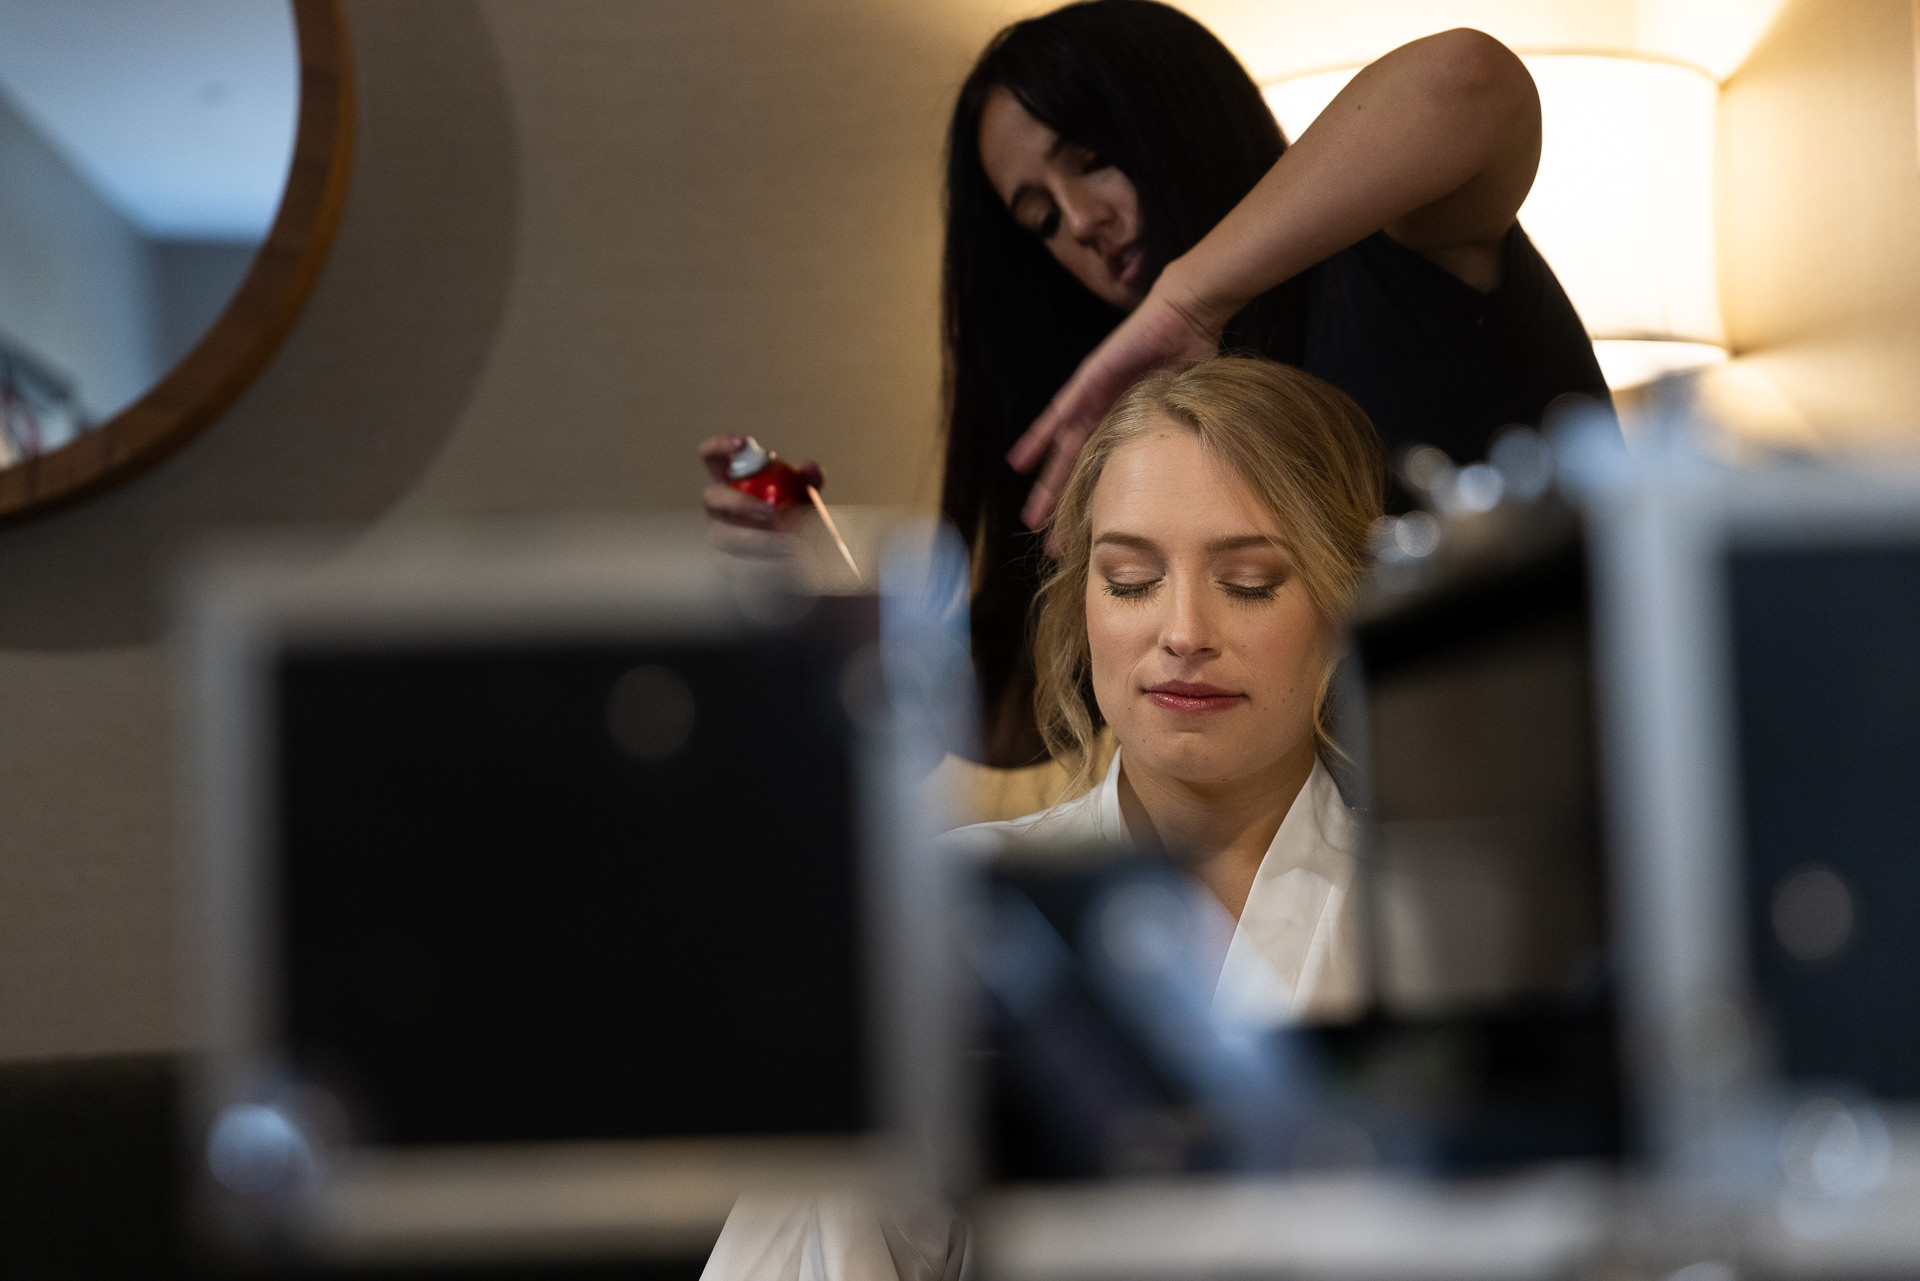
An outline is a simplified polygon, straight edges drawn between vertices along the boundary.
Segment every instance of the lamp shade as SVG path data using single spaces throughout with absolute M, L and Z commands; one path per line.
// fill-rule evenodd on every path
M 1534 54 L 1522 56 L 1539 89 L 1543 116 L 1543 150 L 1534 188 L 1519 213 L 1521 223 L 1563 283 L 1584 321 L 1610 385 L 1621 389 L 1670 372 L 1726 359 L 1717 293 L 1713 207 L 1716 82 L 1691 66 L 1637 57 L 1588 54 Z M 1356 68 L 1292 77 L 1266 87 L 1267 99 L 1289 137 L 1297 137 L 1354 75 Z

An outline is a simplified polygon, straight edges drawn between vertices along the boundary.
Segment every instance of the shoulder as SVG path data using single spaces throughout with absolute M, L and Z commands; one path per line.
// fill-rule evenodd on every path
M 1018 818 L 973 824 L 954 829 L 940 838 L 940 846 L 954 853 L 984 858 L 1028 848 L 1080 845 L 1098 841 L 1102 834 L 1098 813 L 1099 787 L 1083 795 Z

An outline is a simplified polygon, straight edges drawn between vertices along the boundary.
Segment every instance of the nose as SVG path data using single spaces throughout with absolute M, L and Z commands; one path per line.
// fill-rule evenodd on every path
M 1108 204 L 1091 193 L 1084 184 L 1072 179 L 1061 183 L 1056 199 L 1061 216 L 1061 226 L 1075 240 L 1084 244 L 1091 244 L 1097 240 L 1099 232 L 1112 219 L 1113 213 Z
M 1187 661 L 1206 658 L 1218 655 L 1217 638 L 1209 597 L 1201 585 L 1181 576 L 1172 579 L 1164 596 L 1166 613 L 1162 621 L 1160 644 L 1170 656 Z

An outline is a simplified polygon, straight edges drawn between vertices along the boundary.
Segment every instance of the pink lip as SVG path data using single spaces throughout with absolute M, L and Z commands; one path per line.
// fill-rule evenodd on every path
M 1229 710 L 1245 701 L 1244 695 L 1208 685 L 1176 681 L 1170 681 L 1145 689 L 1145 694 L 1154 704 L 1166 710 L 1188 714 L 1205 714 Z
M 1123 284 L 1131 284 L 1139 274 L 1144 255 L 1136 243 L 1129 243 L 1113 251 L 1108 257 L 1109 270 L 1116 280 Z

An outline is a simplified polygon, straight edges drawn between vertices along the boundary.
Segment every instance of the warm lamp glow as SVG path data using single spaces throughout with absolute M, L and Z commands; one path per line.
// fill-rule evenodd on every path
M 1596 357 L 1609 387 L 1617 390 L 1638 386 L 1667 375 L 1691 371 L 1726 362 L 1729 356 L 1723 346 L 1674 340 L 1596 339 L 1594 343 Z
M 1543 116 L 1543 150 L 1536 182 L 1518 217 L 1566 288 L 1593 339 L 1609 385 L 1619 388 L 1727 358 L 1716 287 L 1713 212 L 1716 84 L 1705 72 L 1680 64 L 1629 57 L 1576 54 L 1535 54 L 1522 57 L 1539 87 Z M 1290 139 L 1299 135 L 1355 73 L 1350 69 L 1290 78 L 1267 87 L 1266 97 Z

